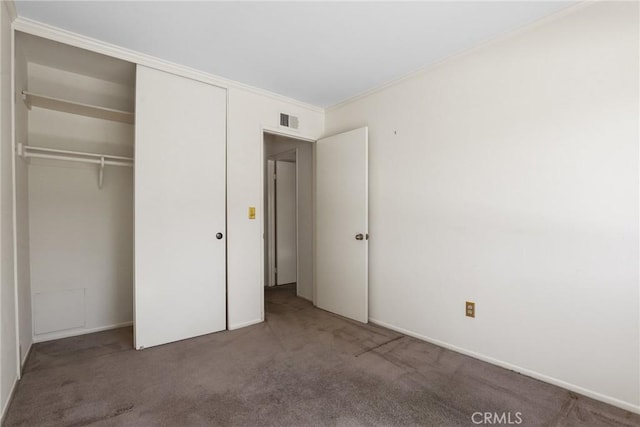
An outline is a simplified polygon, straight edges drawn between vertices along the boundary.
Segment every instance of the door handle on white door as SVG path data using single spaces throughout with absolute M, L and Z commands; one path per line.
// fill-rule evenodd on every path
M 364 235 L 361 233 L 359 233 L 355 235 L 355 239 L 358 240 L 362 240 L 364 239 Z
M 223 234 L 219 232 L 216 234 L 216 238 L 218 239 L 222 239 L 223 235 Z

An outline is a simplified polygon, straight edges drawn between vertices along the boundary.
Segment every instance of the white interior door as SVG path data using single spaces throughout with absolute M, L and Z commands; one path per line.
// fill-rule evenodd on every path
M 136 93 L 135 158 L 135 343 L 138 349 L 162 344 L 222 330 L 226 327 L 226 257 L 224 233 L 226 224 L 225 201 L 226 90 L 211 85 L 138 65 Z
M 293 283 L 297 281 L 297 229 L 296 200 L 296 163 L 285 161 L 276 161 L 275 169 L 276 173 L 276 246 L 276 251 L 277 285 Z
M 365 127 L 318 140 L 316 146 L 316 231 L 315 235 L 316 247 L 316 305 L 320 308 L 364 323 L 368 322 L 368 129 Z

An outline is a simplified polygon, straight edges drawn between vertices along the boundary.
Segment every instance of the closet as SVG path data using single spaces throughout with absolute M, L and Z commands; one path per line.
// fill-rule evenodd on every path
M 30 343 L 133 325 L 136 349 L 226 329 L 226 257 L 225 202 L 226 90 L 211 85 L 17 31 L 15 41 L 15 175 L 17 272 L 20 349 L 25 352 Z
M 17 216 L 27 223 L 18 228 L 19 243 L 26 247 L 19 254 L 22 276 L 29 281 L 28 295 L 21 295 L 31 302 L 33 340 L 40 341 L 131 324 L 133 310 L 133 184 L 135 65 L 26 34 L 16 33 L 16 136 L 17 150 L 16 173 L 17 198 L 23 199 Z

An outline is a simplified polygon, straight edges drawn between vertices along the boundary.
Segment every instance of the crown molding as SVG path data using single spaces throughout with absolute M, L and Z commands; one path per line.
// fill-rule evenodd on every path
M 9 14 L 10 21 L 13 22 L 17 17 L 17 12 L 14 1 L 12 0 L 2 0 L 2 3 L 6 6 L 8 14 Z
M 494 36 L 470 48 L 464 49 L 459 52 L 449 55 L 430 64 L 407 74 L 354 95 L 324 109 L 325 113 L 336 110 L 362 99 L 409 80 L 420 77 L 437 68 L 447 64 L 457 59 L 471 54 L 495 44 L 515 37 L 562 17 L 573 13 L 591 4 L 607 0 L 580 0 L 578 3 L 567 6 L 551 14 L 525 25 Z
M 324 113 L 324 108 L 310 104 L 272 92 L 218 76 L 186 66 L 119 46 L 30 19 L 18 16 L 11 25 L 14 30 L 41 37 L 123 60 L 200 81 L 227 89 L 239 89 L 270 98 L 277 101 L 286 103 L 315 112 Z

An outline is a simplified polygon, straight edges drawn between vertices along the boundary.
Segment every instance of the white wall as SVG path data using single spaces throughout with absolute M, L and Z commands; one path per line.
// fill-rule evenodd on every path
M 26 162 L 16 159 L 15 164 L 15 172 L 16 232 L 17 282 L 19 323 L 19 345 L 21 356 L 21 366 L 25 362 L 33 340 L 30 275 L 29 225 L 28 190 L 28 167 Z M 16 102 L 15 107 L 15 141 L 28 142 L 28 110 L 24 102 Z M 20 45 L 16 44 L 15 67 L 15 83 L 16 93 L 27 89 L 28 74 L 27 63 Z
M 300 130 L 292 135 L 315 140 L 321 136 L 324 126 L 322 110 L 308 108 L 300 104 L 291 103 L 230 86 L 228 90 L 227 185 L 228 303 L 228 328 L 233 329 L 263 321 L 263 236 L 263 129 L 279 130 L 279 113 L 284 112 L 299 117 Z M 248 209 L 251 205 L 257 207 L 256 220 L 248 220 Z
M 105 167 L 103 189 L 98 189 L 98 167 L 93 165 L 47 160 L 31 159 L 28 168 L 28 195 L 30 272 L 35 341 L 39 341 L 121 325 L 132 321 L 133 299 L 133 169 L 123 167 Z M 28 144 L 63 149 L 106 153 L 127 156 L 133 155 L 133 125 L 125 124 L 36 108 L 29 111 L 28 130 Z M 134 89 L 129 87 L 36 64 L 28 63 L 28 89 L 33 92 L 63 97 L 113 108 L 133 109 Z
M 3 1 L 0 7 L 0 135 L 0 263 L 0 410 L 0 417 L 4 414 L 13 387 L 17 378 L 17 350 L 15 309 L 13 230 L 13 198 L 12 159 L 13 155 L 11 129 L 11 64 L 11 34 L 10 19 L 6 5 Z
M 313 147 L 315 143 L 307 142 L 309 143 L 298 143 L 297 150 L 297 159 L 296 163 L 297 171 L 297 212 L 298 234 L 298 276 L 297 295 L 310 301 L 313 300 L 313 234 L 314 230 L 313 223 L 313 215 L 314 209 L 313 200 L 313 180 L 314 176 L 313 155 Z
M 276 210 L 276 230 L 275 234 L 276 238 L 276 264 L 277 268 L 276 285 L 293 284 L 297 283 L 297 218 L 296 189 L 297 185 L 296 174 L 296 161 L 284 160 L 280 159 L 276 161 L 275 169 L 277 178 L 276 183 Z
M 326 112 L 327 135 L 368 124 L 370 139 L 370 317 L 376 322 L 501 363 L 636 411 L 640 409 L 638 251 L 638 3 L 598 2 L 445 62 L 425 72 Z M 476 319 L 464 317 L 465 299 L 477 302 Z

